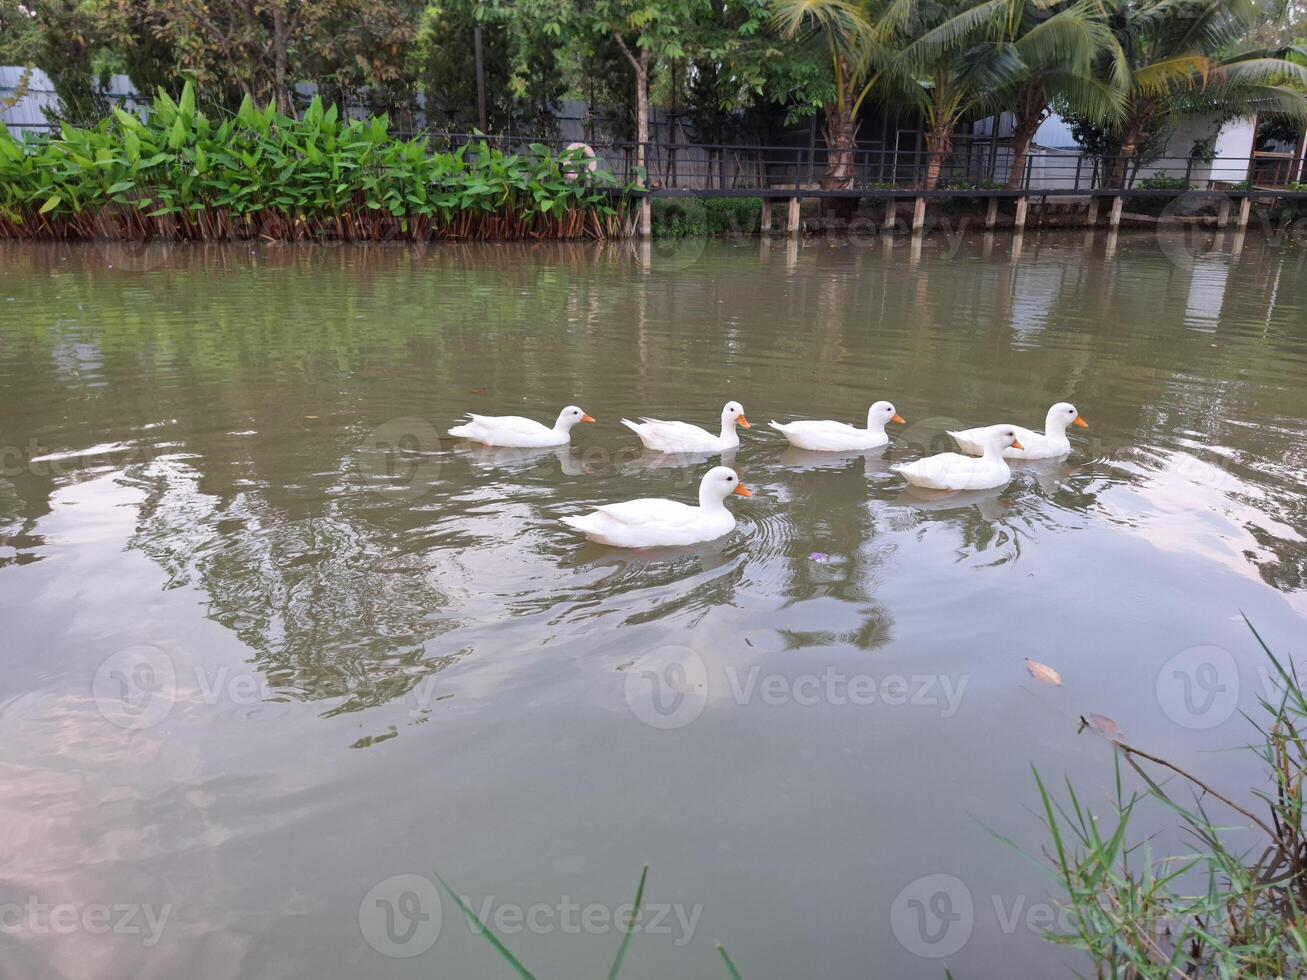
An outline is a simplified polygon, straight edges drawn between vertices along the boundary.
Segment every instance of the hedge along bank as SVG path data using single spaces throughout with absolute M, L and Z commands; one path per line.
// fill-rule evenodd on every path
M 247 97 L 236 114 L 217 123 L 197 109 L 194 89 L 189 82 L 176 101 L 161 90 L 143 119 L 115 107 L 111 116 L 90 129 L 62 124 L 58 135 L 27 135 L 19 142 L 0 124 L 0 239 L 153 239 L 216 241 L 263 239 L 279 241 L 574 238 L 616 236 L 626 231 L 626 196 L 609 173 L 589 170 L 577 149 L 556 156 L 544 145 L 531 144 L 525 153 L 507 154 L 483 142 L 431 154 L 425 136 L 405 141 L 389 135 L 387 117 L 345 121 L 315 98 L 300 120 L 284 116 L 271 105 L 259 110 Z

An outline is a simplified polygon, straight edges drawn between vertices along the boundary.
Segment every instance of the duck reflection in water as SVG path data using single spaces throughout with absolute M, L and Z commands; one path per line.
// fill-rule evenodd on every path
M 840 452 L 805 450 L 790 446 L 781 453 L 779 460 L 782 465 L 799 470 L 835 469 L 840 470 L 850 467 L 860 462 L 867 477 L 887 477 L 892 476 L 883 448 L 865 452 L 858 451 Z
M 593 471 L 580 455 L 569 445 L 530 448 L 498 447 L 468 442 L 459 444 L 452 452 L 475 467 L 511 471 L 523 469 L 556 459 L 563 476 L 585 476 Z

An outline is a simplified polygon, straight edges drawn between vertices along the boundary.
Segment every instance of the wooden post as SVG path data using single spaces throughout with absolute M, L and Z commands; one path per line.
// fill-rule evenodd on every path
M 647 238 L 651 237 L 652 231 L 651 208 L 651 202 L 647 195 L 641 199 L 639 214 L 639 233 L 642 238 Z
M 1086 220 L 1085 225 L 1090 228 L 1095 228 L 1098 220 L 1099 198 L 1091 196 L 1088 205 Z
M 926 202 L 925 197 L 916 197 L 914 203 L 914 208 L 911 228 L 913 232 L 921 231 L 924 227 L 925 222 Z
M 792 197 L 788 199 L 787 222 L 787 235 L 794 237 L 798 235 L 800 228 L 800 199 L 797 197 Z
M 985 229 L 990 230 L 995 228 L 997 222 L 998 200 L 996 197 L 991 197 L 988 203 L 985 221 Z
M 1239 231 L 1245 231 L 1249 222 L 1251 207 L 1251 196 L 1245 196 L 1241 199 L 1238 219 L 1238 223 L 1237 227 Z
M 896 200 L 892 197 L 887 199 L 885 205 L 884 218 L 881 231 L 883 235 L 890 235 L 894 232 L 897 219 L 897 213 Z
M 760 232 L 762 236 L 770 236 L 773 217 L 773 208 L 772 199 L 768 197 L 763 197 L 761 205 Z
M 1217 220 L 1216 224 L 1218 229 L 1224 229 L 1228 227 L 1230 214 L 1230 199 L 1227 197 L 1221 199 L 1218 211 Z
M 1120 222 L 1123 208 L 1123 197 L 1118 195 L 1114 197 L 1110 214 L 1109 223 L 1109 228 L 1114 232 L 1119 229 Z
M 1017 198 L 1014 228 L 1018 235 L 1024 230 L 1026 222 L 1028 205 L 1028 198 L 1023 194 Z

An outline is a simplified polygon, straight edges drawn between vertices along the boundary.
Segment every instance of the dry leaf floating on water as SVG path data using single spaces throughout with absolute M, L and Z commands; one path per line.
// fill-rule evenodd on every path
M 1033 660 L 1026 658 L 1026 663 L 1029 673 L 1038 681 L 1055 686 L 1061 686 L 1062 679 L 1059 673 L 1051 667 Z

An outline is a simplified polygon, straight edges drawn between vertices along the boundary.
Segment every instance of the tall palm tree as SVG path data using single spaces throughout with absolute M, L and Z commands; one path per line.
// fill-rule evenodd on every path
M 944 159 L 951 153 L 954 129 L 965 119 L 992 114 L 1001 107 L 1000 95 L 1013 87 L 1026 68 L 1014 43 L 993 39 L 995 23 L 1009 0 L 990 0 L 972 5 L 965 0 L 923 0 L 914 10 L 910 30 L 918 37 L 894 56 L 900 68 L 895 79 L 910 79 L 909 84 L 897 84 L 893 93 L 914 102 L 923 116 L 928 159 L 924 182 L 925 190 L 936 189 Z
M 979 4 L 935 7 L 933 24 L 903 54 L 916 62 L 934 65 L 936 73 L 948 74 L 953 61 L 959 71 L 985 65 L 993 76 L 977 78 L 970 87 L 982 86 L 972 99 L 951 116 L 953 125 L 968 112 L 985 106 L 1011 109 L 1015 117 L 1012 158 L 1006 188 L 1019 188 L 1033 137 L 1056 99 L 1064 102 L 1094 122 L 1110 122 L 1119 116 L 1121 96 L 1107 82 L 1094 76 L 1094 61 L 1113 45 L 1113 36 L 1091 0 L 988 0 Z M 928 139 L 933 162 L 951 146 L 951 130 L 934 132 Z M 983 90 L 984 84 L 1008 80 L 998 92 Z M 950 125 L 950 113 L 936 112 L 938 126 Z
M 1121 145 L 1110 175 L 1110 186 L 1122 187 L 1129 163 L 1163 125 L 1181 115 L 1220 112 L 1230 115 L 1279 114 L 1299 121 L 1307 120 L 1307 68 L 1285 56 L 1286 51 L 1237 51 L 1241 41 L 1256 21 L 1256 10 L 1251 0 L 1096 0 L 1115 38 L 1112 48 L 1099 70 L 1123 92 L 1123 114 L 1115 129 Z
M 1036 132 L 1050 113 L 1054 102 L 1067 106 L 1084 118 L 1101 125 L 1115 122 L 1121 115 L 1123 94 L 1107 80 L 1097 77 L 1093 70 L 1094 62 L 1113 45 L 1113 37 L 1105 20 L 1100 16 L 1092 0 L 1049 5 L 1038 0 L 1011 0 L 1004 28 L 1008 39 L 1014 44 L 1026 69 L 1005 101 L 1014 118 L 1011 160 L 1005 186 L 1009 191 L 1019 189 L 1024 181 L 1027 157 Z
M 830 191 L 853 187 L 858 114 L 864 103 L 892 67 L 890 46 L 909 18 L 913 0 L 774 0 L 774 23 L 780 34 L 787 39 L 807 38 L 825 47 L 830 57 L 834 90 L 833 99 L 826 104 L 823 134 L 827 149 L 827 165 L 821 187 Z

